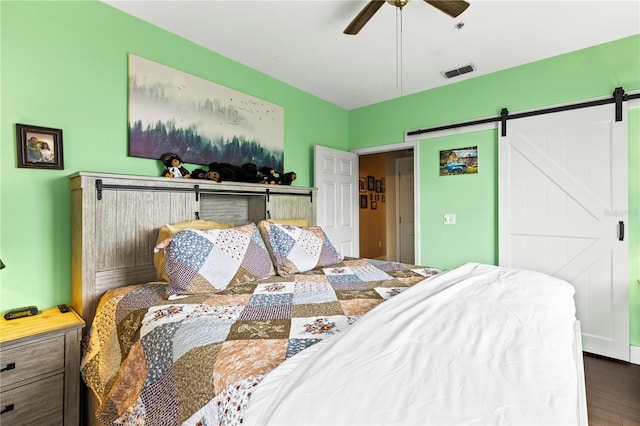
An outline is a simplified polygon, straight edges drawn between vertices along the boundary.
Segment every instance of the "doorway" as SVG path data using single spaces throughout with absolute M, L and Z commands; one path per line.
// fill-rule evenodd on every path
M 360 225 L 359 240 L 361 257 L 380 260 L 399 261 L 406 263 L 413 263 L 415 258 L 414 252 L 415 236 L 413 215 L 414 211 L 414 195 L 413 174 L 409 178 L 408 171 L 413 172 L 413 148 L 369 154 L 363 154 L 359 155 L 360 203 L 359 213 Z M 403 170 L 400 174 L 399 169 Z

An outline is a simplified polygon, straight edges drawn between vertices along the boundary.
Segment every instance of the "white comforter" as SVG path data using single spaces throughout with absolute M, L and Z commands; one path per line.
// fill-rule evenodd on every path
M 509 270 L 489 265 L 468 264 L 426 280 L 377 307 L 346 331 L 306 349 L 270 373 L 252 394 L 244 424 L 334 425 L 381 424 L 579 424 L 579 390 L 574 333 L 575 311 L 572 286 L 565 282 L 536 272 Z

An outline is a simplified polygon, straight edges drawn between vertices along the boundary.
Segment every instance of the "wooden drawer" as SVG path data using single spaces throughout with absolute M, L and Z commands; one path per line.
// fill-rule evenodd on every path
M 58 370 L 64 371 L 64 352 L 65 348 L 64 335 L 60 335 L 49 339 L 22 345 L 0 351 L 0 365 L 2 369 L 8 368 L 11 363 L 15 364 L 15 368 L 0 372 L 1 388 L 3 391 L 12 385 L 21 381 Z
M 5 391 L 0 394 L 0 407 L 4 412 L 0 416 L 0 425 L 62 425 L 63 418 L 64 374 L 58 374 L 53 376 Z

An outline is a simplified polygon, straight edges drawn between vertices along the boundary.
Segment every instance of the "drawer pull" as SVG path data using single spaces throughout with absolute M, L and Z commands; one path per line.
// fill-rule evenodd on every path
M 14 410 L 14 404 L 9 404 L 2 408 L 2 410 L 0 411 L 0 415 Z
M 15 369 L 15 363 L 8 363 L 5 368 L 0 369 L 0 372 L 2 372 Z

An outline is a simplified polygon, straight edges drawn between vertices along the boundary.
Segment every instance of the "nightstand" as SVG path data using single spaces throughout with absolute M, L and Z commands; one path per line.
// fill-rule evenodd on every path
M 45 425 L 79 425 L 80 361 L 80 345 L 82 337 L 83 319 L 72 310 L 62 314 L 57 308 L 45 309 L 38 315 L 11 320 L 0 319 L 0 406 L 0 422 L 3 426 L 32 424 Z

